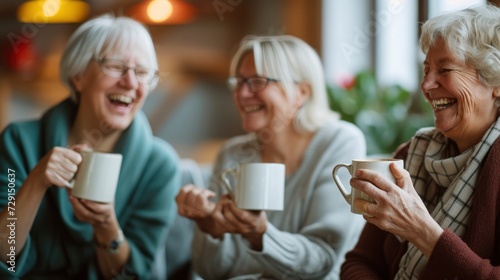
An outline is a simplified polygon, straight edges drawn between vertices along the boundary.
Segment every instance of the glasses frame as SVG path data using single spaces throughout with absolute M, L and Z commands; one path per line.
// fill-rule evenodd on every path
M 239 76 L 232 76 L 227 78 L 227 83 L 230 90 L 234 92 L 235 91 L 239 89 L 244 85 L 242 84 L 246 84 L 251 93 L 257 93 L 265 89 L 269 83 L 270 82 L 279 82 L 279 80 L 271 78 L 258 76 L 252 77 L 247 78 Z M 254 87 L 251 82 L 252 79 L 258 79 L 265 80 L 266 82 L 264 86 L 261 89 L 255 90 Z M 241 83 L 237 80 L 240 79 Z
M 159 71 L 154 69 L 142 66 L 130 67 L 125 63 L 119 60 L 102 58 L 102 59 L 95 58 L 95 60 L 99 65 L 102 72 L 107 75 L 114 78 L 121 78 L 126 75 L 129 70 L 133 70 L 134 73 L 137 80 L 140 84 L 152 84 L 158 80 L 159 76 Z M 122 73 L 118 76 L 113 72 L 111 72 L 105 67 L 104 66 L 105 63 L 110 61 L 115 62 L 116 62 L 122 65 L 123 69 Z M 137 75 L 137 69 L 138 67 L 142 69 L 147 69 L 148 71 L 152 71 L 153 75 L 152 76 L 148 82 L 141 82 L 140 79 Z

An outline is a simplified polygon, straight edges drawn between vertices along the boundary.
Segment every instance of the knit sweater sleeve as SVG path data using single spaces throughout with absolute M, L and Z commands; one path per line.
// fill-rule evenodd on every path
M 492 266 L 492 260 L 484 259 L 479 256 L 459 237 L 450 230 L 446 229 L 438 241 L 430 257 L 422 279 L 500 279 L 500 266 Z
M 350 280 L 365 279 L 369 280 L 382 279 L 389 279 L 393 278 L 399 267 L 399 262 L 407 247 L 405 243 L 401 243 L 391 234 L 382 230 L 371 224 L 367 223 L 354 249 L 346 254 L 346 261 L 342 264 L 341 279 Z

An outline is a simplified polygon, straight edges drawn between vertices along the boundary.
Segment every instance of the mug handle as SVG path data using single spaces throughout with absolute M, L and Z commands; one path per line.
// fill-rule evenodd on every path
M 232 199 L 236 198 L 235 197 L 234 193 L 230 184 L 227 174 L 232 174 L 236 175 L 238 170 L 237 168 L 232 168 L 234 169 L 229 169 L 223 170 L 221 174 L 221 178 L 222 178 L 224 183 L 223 185 L 224 187 L 227 191 Z
M 350 204 L 351 204 L 351 193 L 347 193 L 347 191 L 337 174 L 337 171 L 341 168 L 343 167 L 347 169 L 351 175 L 351 164 L 339 164 L 335 166 L 332 172 L 332 176 L 338 188 L 346 201 Z

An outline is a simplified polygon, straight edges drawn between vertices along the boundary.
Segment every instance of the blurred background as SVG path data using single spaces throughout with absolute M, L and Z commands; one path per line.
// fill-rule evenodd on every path
M 162 76 L 158 86 L 148 99 L 144 108 L 155 134 L 171 143 L 183 158 L 191 158 L 201 163 L 212 163 L 222 141 L 232 136 L 244 133 L 240 127 L 240 120 L 224 81 L 228 75 L 229 63 L 239 41 L 247 34 L 266 35 L 290 34 L 305 40 L 318 52 L 324 64 L 331 109 L 341 112 L 343 118 L 359 125 L 367 136 L 369 153 L 388 153 L 412 135 L 419 126 L 432 125 L 432 115 L 419 93 L 420 67 L 423 57 L 418 48 L 418 38 L 420 23 L 438 14 L 478 4 L 487 4 L 486 0 L 237 0 L 34 0 L 28 1 L 2 0 L 0 6 L 0 130 L 13 121 L 37 118 L 47 109 L 68 96 L 68 91 L 59 80 L 59 62 L 62 51 L 70 35 L 83 21 L 104 13 L 131 16 L 142 22 L 149 28 L 156 46 Z M 497 5 L 500 1 L 488 1 Z

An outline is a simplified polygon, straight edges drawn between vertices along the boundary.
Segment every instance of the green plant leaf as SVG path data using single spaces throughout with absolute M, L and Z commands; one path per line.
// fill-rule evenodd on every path
M 347 89 L 331 85 L 327 85 L 328 102 L 332 110 L 340 113 L 341 118 L 357 125 L 364 132 L 367 142 L 368 154 L 388 154 L 393 152 L 400 144 L 409 140 L 420 127 L 433 126 L 433 115 L 432 110 L 421 94 L 411 92 L 398 85 L 394 85 L 382 88 L 378 86 L 375 76 L 372 71 L 360 71 L 356 76 L 352 87 Z

